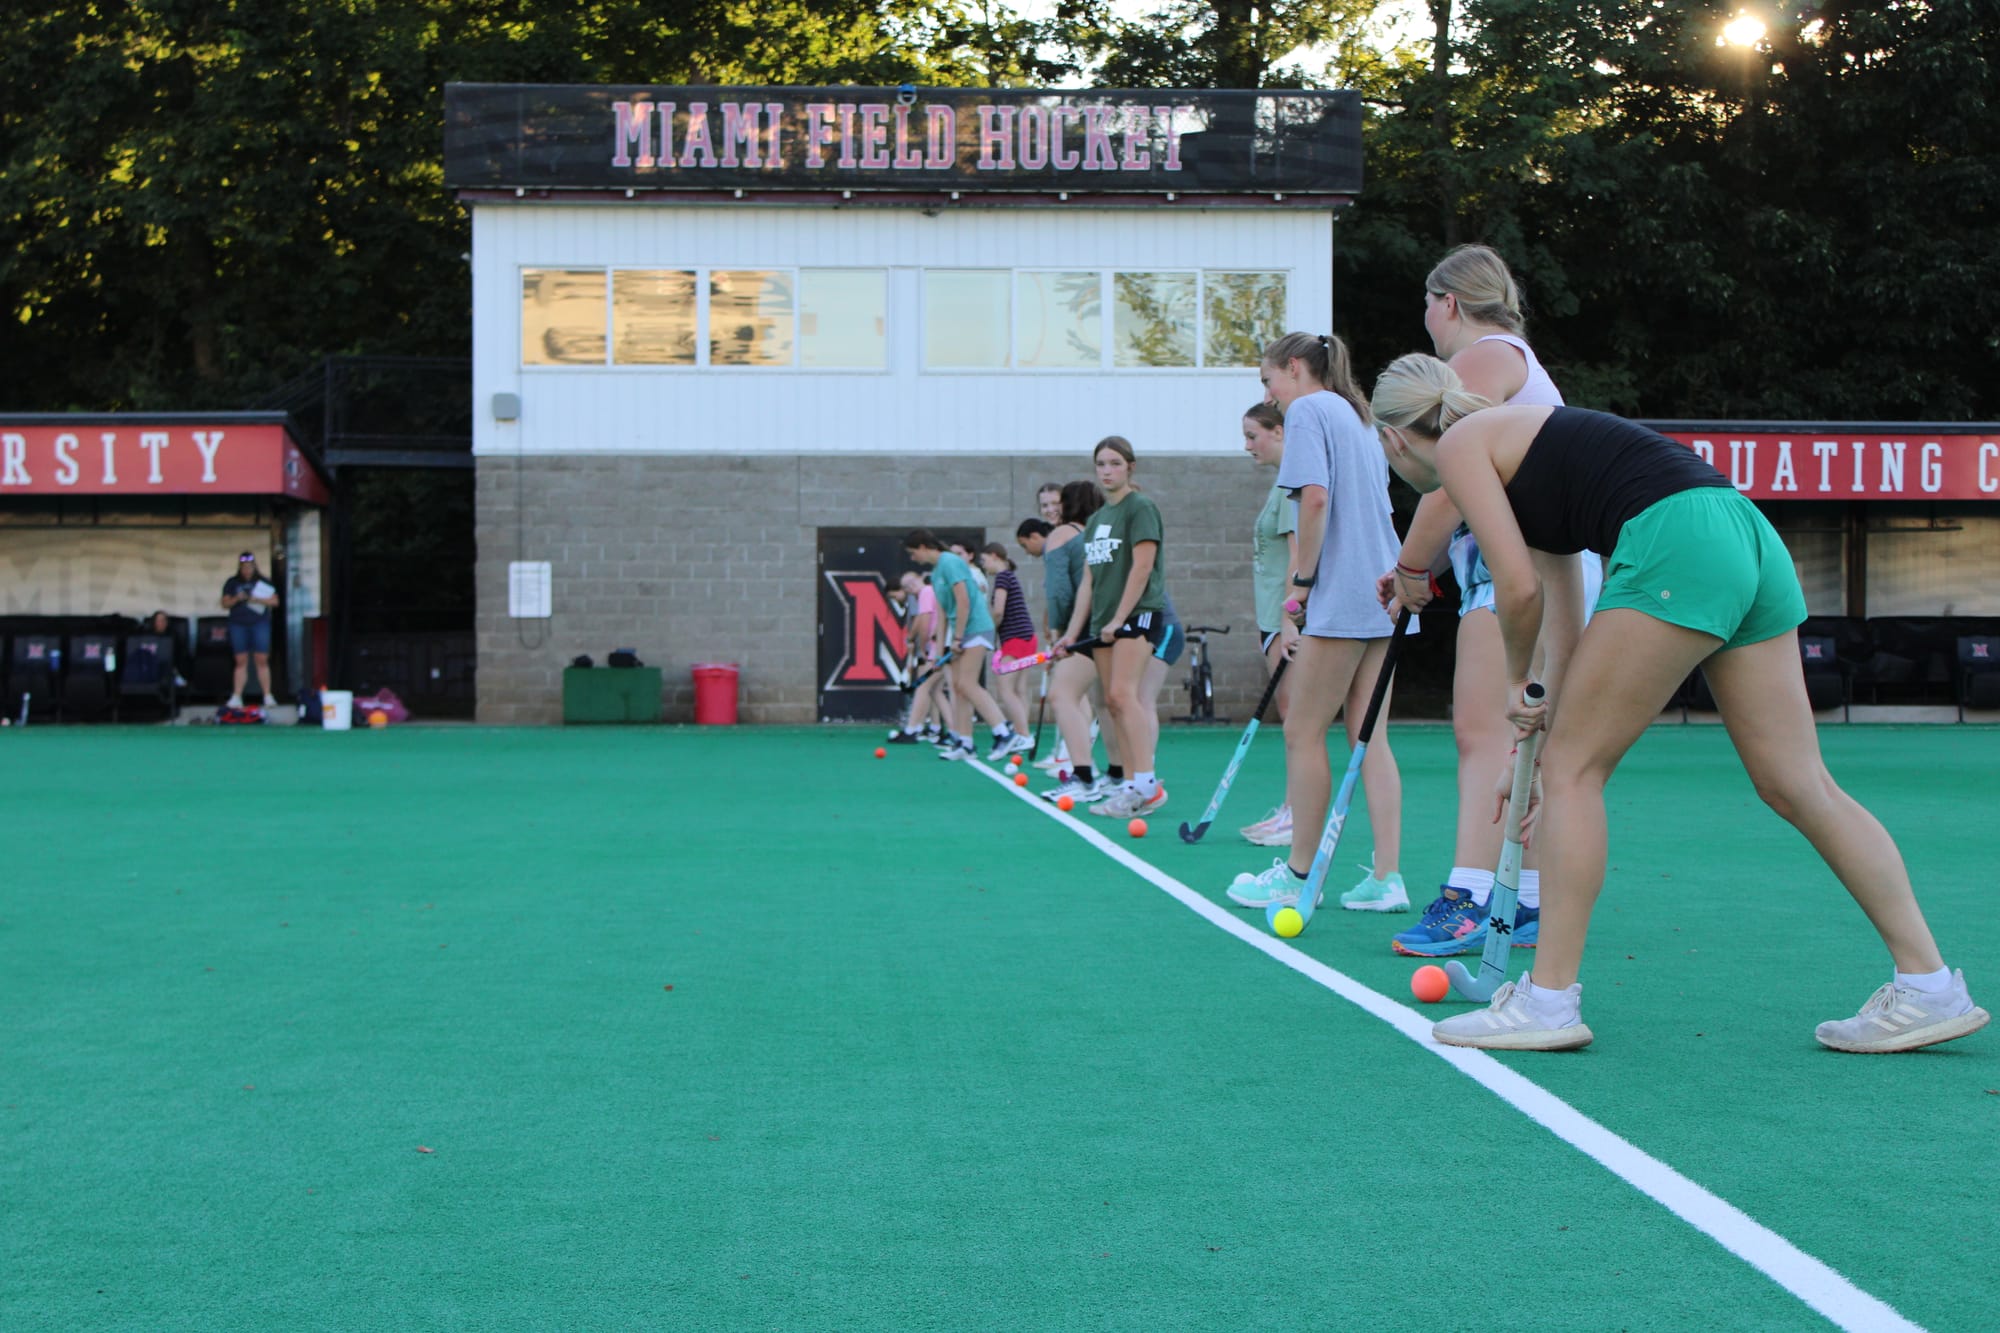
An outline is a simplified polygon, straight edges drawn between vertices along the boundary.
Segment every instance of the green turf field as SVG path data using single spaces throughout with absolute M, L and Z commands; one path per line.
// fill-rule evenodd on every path
M 8 847 L 0 917 L 0 1329 L 1419 1329 L 1783 1329 L 1827 1326 L 1799 1299 L 1403 1035 L 1224 932 L 980 774 L 904 747 L 872 759 L 875 731 L 411 728 L 369 732 L 36 728 L 0 737 Z M 2000 1030 L 1912 1057 L 1840 1057 L 1811 1041 L 1813 1022 L 1851 1013 L 1889 970 L 1864 920 L 1799 839 L 1758 804 L 1718 729 L 1665 727 L 1646 738 L 1613 786 L 1613 865 L 1584 977 L 1593 1048 L 1505 1062 L 1929 1329 L 1991 1329 L 2000 1297 Z M 1988 925 L 1998 734 L 1986 728 L 1844 728 L 1823 733 L 1834 772 L 1898 834 L 1946 954 L 1990 1009 L 2000 995 L 2000 944 Z M 1207 843 L 1189 849 L 1170 830 L 1199 814 L 1236 734 L 1169 729 L 1160 767 L 1175 796 L 1137 852 L 1208 896 L 1270 855 L 1231 838 L 1278 793 L 1280 742 L 1265 737 Z M 1419 902 L 1448 866 L 1452 744 L 1442 727 L 1392 732 L 1406 780 L 1406 872 Z M 1403 1002 L 1411 965 L 1385 948 L 1397 919 L 1327 909 L 1297 947 Z M 1343 888 L 1369 848 L 1358 810 L 1342 850 Z

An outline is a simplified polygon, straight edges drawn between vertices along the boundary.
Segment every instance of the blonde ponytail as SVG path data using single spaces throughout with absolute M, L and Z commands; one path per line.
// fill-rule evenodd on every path
M 1455 371 L 1442 360 L 1424 353 L 1410 353 L 1395 360 L 1379 375 L 1370 406 L 1378 424 L 1396 427 L 1434 441 L 1459 420 L 1492 404 L 1489 400 L 1466 389 Z

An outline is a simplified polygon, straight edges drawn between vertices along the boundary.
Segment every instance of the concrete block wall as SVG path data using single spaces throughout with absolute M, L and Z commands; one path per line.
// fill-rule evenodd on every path
M 562 668 L 580 653 L 602 663 L 613 648 L 629 646 L 662 671 L 666 719 L 692 719 L 692 665 L 707 661 L 739 662 L 743 721 L 800 724 L 817 718 L 817 529 L 824 527 L 978 526 L 1013 549 L 1015 526 L 1032 512 L 1037 486 L 1089 476 L 1088 458 L 1045 455 L 933 458 L 886 455 L 582 455 L 479 458 L 477 478 L 478 720 L 491 723 L 559 723 Z M 1251 590 L 1249 532 L 1273 476 L 1241 456 L 1148 456 L 1141 445 L 1138 480 L 1163 510 L 1168 585 L 1187 624 L 1231 625 L 1230 636 L 1211 640 L 1222 713 L 1246 719 L 1263 685 Z M 549 561 L 553 568 L 553 618 L 516 621 L 508 616 L 507 570 L 514 560 Z M 1185 661 L 1170 676 L 1160 704 L 1163 717 L 1186 713 Z M 1039 610 L 1040 566 L 1018 555 L 1027 587 Z

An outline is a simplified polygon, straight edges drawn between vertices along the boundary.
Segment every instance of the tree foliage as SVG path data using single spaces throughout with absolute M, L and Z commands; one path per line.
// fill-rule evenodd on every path
M 1794 0 L 1755 49 L 1717 44 L 1733 0 L 1431 0 L 1449 43 L 1387 38 L 1378 0 L 1155 0 L 1136 15 L 1105 0 L 1062 0 L 1038 21 L 997 0 L 620 0 L 570 9 L 505 0 L 53 0 L 16 20 L 0 61 L 0 402 L 13 409 L 198 407 L 243 403 L 331 352 L 463 354 L 470 334 L 466 217 L 441 186 L 441 93 L 445 81 L 1036 84 L 1083 78 L 1105 86 L 1354 86 L 1369 100 L 1368 185 L 1337 225 L 1336 311 L 1364 372 L 1421 343 L 1420 279 L 1451 242 L 1484 239 L 1508 255 L 1528 289 L 1537 344 L 1576 400 L 1649 415 L 1974 418 L 2000 416 L 2000 108 L 1990 99 L 2000 36 L 1976 0 Z

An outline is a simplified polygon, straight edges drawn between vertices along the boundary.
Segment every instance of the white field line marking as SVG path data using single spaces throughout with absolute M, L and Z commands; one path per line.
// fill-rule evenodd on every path
M 1070 817 L 981 763 L 969 765 L 1216 926 L 1378 1018 L 1481 1085 L 1748 1263 L 1840 1328 L 1859 1333 L 1923 1333 L 1920 1327 L 1795 1245 L 1484 1052 L 1438 1044 L 1431 1037 L 1432 1020 L 1270 936 L 1104 836 L 1081 819 Z

